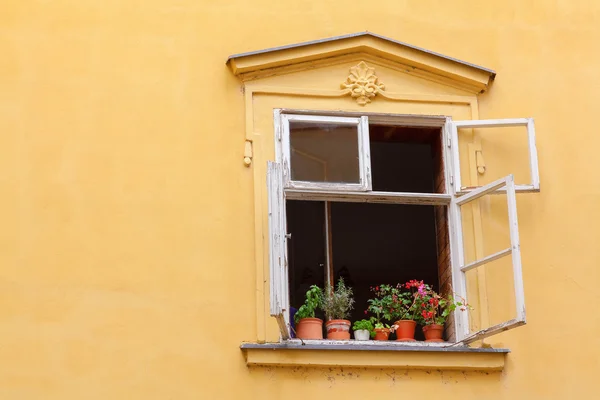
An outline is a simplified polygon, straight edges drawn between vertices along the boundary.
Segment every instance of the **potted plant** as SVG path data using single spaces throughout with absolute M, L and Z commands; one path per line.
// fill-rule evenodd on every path
M 387 320 L 391 319 L 390 311 L 391 307 L 390 307 L 392 298 L 389 292 L 390 288 L 389 285 L 382 285 L 370 288 L 375 294 L 374 298 L 368 300 L 369 305 L 365 313 L 366 315 L 369 311 L 376 316 L 371 318 L 371 320 L 374 325 L 375 336 L 374 340 L 383 341 L 387 341 L 391 330 L 389 325 L 383 323 L 382 318 Z
M 425 285 L 422 296 L 420 294 L 422 300 L 421 305 L 420 322 L 424 325 L 422 329 L 425 336 L 426 342 L 443 342 L 444 325 L 449 315 L 459 306 L 461 311 L 466 311 L 469 307 L 465 301 L 457 301 L 451 296 L 445 297 L 433 291 L 429 285 Z
M 381 322 L 376 322 L 374 325 L 374 329 L 375 333 L 374 340 L 379 341 L 386 341 L 389 339 L 389 335 L 391 331 L 391 329 L 389 325 Z
M 346 287 L 342 277 L 334 289 L 330 284 L 327 284 L 323 298 L 322 304 L 322 308 L 325 314 L 327 320 L 326 325 L 328 339 L 346 340 L 350 340 L 350 328 L 351 322 L 346 319 L 353 308 L 354 301 L 352 288 Z
M 355 340 L 365 341 L 370 339 L 370 338 L 375 336 L 374 326 L 370 320 L 363 319 L 359 321 L 355 321 L 353 325 L 354 336 Z
M 422 302 L 422 296 L 425 292 L 425 286 L 423 281 L 411 280 L 402 285 L 399 284 L 395 287 L 388 287 L 389 296 L 391 296 L 390 313 L 395 322 L 392 327 L 392 331 L 396 331 L 397 341 L 415 341 L 414 336 L 417 323 L 416 320 L 419 316 L 419 306 Z
M 305 303 L 300 307 L 294 316 L 294 318 L 296 325 L 296 337 L 302 339 L 323 339 L 323 320 L 315 317 L 315 311 L 321 306 L 323 297 L 322 289 L 315 285 L 312 285 L 306 293 Z

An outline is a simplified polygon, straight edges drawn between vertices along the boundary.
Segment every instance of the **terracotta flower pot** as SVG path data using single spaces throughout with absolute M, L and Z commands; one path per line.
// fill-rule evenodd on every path
M 327 335 L 327 339 L 338 340 L 350 340 L 350 330 L 351 322 L 348 320 L 344 320 L 337 319 L 331 320 L 326 322 Z
M 297 323 L 296 328 L 296 337 L 300 339 L 323 339 L 323 329 L 322 331 L 323 324 L 323 320 L 316 318 L 303 318 Z
M 443 337 L 444 325 L 432 324 L 431 325 L 427 325 L 422 328 L 425 336 L 426 342 L 444 342 Z
M 387 341 L 390 333 L 390 329 L 388 328 L 376 328 L 375 331 L 376 334 L 374 340 L 381 341 Z
M 415 334 L 416 322 L 412 320 L 400 320 L 395 322 L 396 330 L 395 330 L 397 337 L 396 341 L 415 341 L 414 336 Z

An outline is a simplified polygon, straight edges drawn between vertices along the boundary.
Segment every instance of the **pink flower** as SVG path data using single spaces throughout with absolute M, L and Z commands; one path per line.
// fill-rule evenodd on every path
M 418 287 L 418 294 L 423 297 L 427 296 L 426 295 L 425 286 L 422 282 Z

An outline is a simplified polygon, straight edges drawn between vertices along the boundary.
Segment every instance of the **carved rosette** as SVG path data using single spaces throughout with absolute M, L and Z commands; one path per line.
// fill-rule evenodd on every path
M 379 83 L 378 78 L 375 74 L 375 70 L 373 67 L 369 67 L 363 60 L 357 65 L 350 68 L 350 73 L 344 82 L 340 83 L 343 90 L 343 94 L 349 94 L 356 100 L 359 105 L 364 106 L 368 103 L 379 93 L 384 92 L 385 86 L 381 83 Z

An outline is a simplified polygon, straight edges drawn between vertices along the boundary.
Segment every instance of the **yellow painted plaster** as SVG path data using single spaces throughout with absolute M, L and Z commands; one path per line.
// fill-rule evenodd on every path
M 323 398 L 443 396 L 448 399 L 515 399 L 594 398 L 599 356 L 600 321 L 589 306 L 597 303 L 599 240 L 597 230 L 600 170 L 597 166 L 599 138 L 592 118 L 600 101 L 598 44 L 600 5 L 597 1 L 544 2 L 418 1 L 376 0 L 361 8 L 347 2 L 264 1 L 68 0 L 6 0 L 0 9 L 0 394 L 1 399 L 276 399 Z M 491 343 L 512 349 L 502 373 L 413 371 L 400 369 L 247 367 L 239 343 L 271 334 L 270 322 L 258 322 L 257 304 L 265 304 L 257 287 L 257 264 L 263 258 L 262 238 L 257 237 L 255 180 L 264 180 L 256 161 L 250 169 L 243 165 L 244 141 L 255 132 L 246 130 L 253 101 L 272 107 L 278 97 L 293 106 L 303 101 L 297 94 L 270 94 L 265 91 L 250 97 L 224 62 L 231 54 L 367 30 L 492 68 L 499 74 L 491 88 L 477 100 L 480 118 L 535 117 L 537 126 L 542 192 L 518 197 L 528 325 L 496 336 Z M 261 166 L 272 151 L 267 144 L 257 150 Z M 309 108 L 325 107 L 326 98 L 318 97 Z M 344 110 L 358 108 L 349 98 L 342 100 Z M 423 104 L 406 102 L 406 108 L 418 111 Z M 384 100 L 381 106 L 392 110 L 395 100 Z M 256 134 L 269 134 L 265 126 Z

